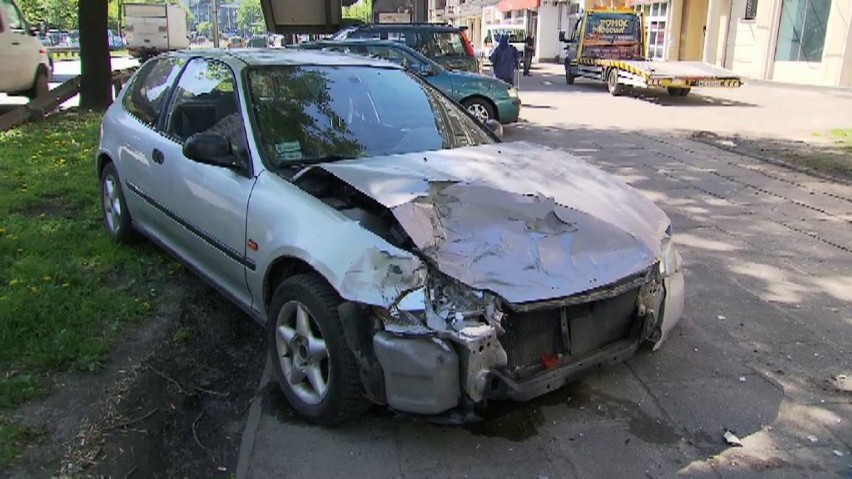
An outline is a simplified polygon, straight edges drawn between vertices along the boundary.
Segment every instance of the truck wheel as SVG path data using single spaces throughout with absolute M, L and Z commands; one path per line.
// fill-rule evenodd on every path
M 685 97 L 690 93 L 691 89 L 692 88 L 682 88 L 678 96 Z
M 614 96 L 620 96 L 623 92 L 623 86 L 618 80 L 618 69 L 610 69 L 607 80 L 608 91 Z
M 574 83 L 575 77 L 570 71 L 566 71 L 566 76 L 565 74 L 566 80 L 566 84 L 571 85 L 575 84 Z
M 267 331 L 270 357 L 283 393 L 293 408 L 302 416 L 315 423 L 326 425 L 334 425 L 358 416 L 370 406 L 363 393 L 357 362 L 346 343 L 337 308 L 341 302 L 340 296 L 317 274 L 303 274 L 288 278 L 277 287 L 272 298 L 267 319 Z

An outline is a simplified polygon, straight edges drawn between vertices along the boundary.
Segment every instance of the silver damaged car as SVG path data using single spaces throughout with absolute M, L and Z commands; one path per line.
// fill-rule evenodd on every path
M 373 402 L 404 413 L 461 420 L 474 418 L 474 408 L 495 399 L 525 401 L 562 387 L 588 369 L 628 359 L 642 344 L 657 349 L 680 318 L 684 305 L 684 278 L 669 219 L 659 208 L 620 180 L 565 152 L 523 142 L 501 142 L 491 125 L 483 125 L 438 90 L 395 65 L 370 58 L 313 51 L 192 51 L 165 54 L 143 64 L 104 116 L 96 165 L 101 184 L 104 225 L 114 239 L 128 242 L 140 233 L 171 253 L 267 328 L 269 352 L 283 393 L 296 411 L 314 422 L 333 425 L 359 414 Z

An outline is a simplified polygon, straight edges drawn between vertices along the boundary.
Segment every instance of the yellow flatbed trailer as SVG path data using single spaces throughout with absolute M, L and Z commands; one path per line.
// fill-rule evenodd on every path
M 719 87 L 736 88 L 742 86 L 742 79 L 729 70 L 701 62 L 674 62 L 634 60 L 630 61 L 603 59 L 581 59 L 575 64 L 576 76 L 607 82 L 608 90 L 615 95 L 621 94 L 624 86 L 643 88 L 666 88 L 672 96 L 686 96 L 693 87 Z
M 743 85 L 742 78 L 728 69 L 698 61 L 660 61 L 647 59 L 644 30 L 644 16 L 629 9 L 589 9 L 579 18 L 569 39 L 560 34 L 560 40 L 567 44 L 565 61 L 566 83 L 573 84 L 576 77 L 606 82 L 609 90 L 613 95 L 621 95 L 625 87 L 644 88 L 665 88 L 671 96 L 687 96 L 693 87 L 717 87 L 736 88 Z

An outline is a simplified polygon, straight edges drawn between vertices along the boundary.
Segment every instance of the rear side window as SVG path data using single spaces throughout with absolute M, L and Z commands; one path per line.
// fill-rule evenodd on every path
M 349 35 L 350 38 L 366 38 L 397 41 L 403 43 L 411 48 L 428 55 L 428 50 L 422 35 L 414 31 L 408 30 L 404 31 L 382 30 L 356 30 Z
M 11 30 L 21 30 L 25 29 L 25 23 L 18 8 L 10 0 L 0 0 L 0 7 L 5 12 L 5 16 L 8 20 L 9 25 L 8 25 Z M 2 31 L 1 27 L 0 31 Z
M 464 42 L 459 32 L 436 32 L 431 34 L 431 44 L 434 57 L 455 56 L 466 56 L 467 53 Z
M 128 90 L 123 102 L 125 109 L 141 121 L 151 126 L 155 126 L 165 105 L 168 94 L 185 60 L 181 58 L 167 58 L 165 59 L 153 60 L 143 67 Z

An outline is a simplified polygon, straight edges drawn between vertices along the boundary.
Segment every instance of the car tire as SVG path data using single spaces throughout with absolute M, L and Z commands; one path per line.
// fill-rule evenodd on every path
M 608 90 L 612 96 L 619 96 L 623 94 L 623 86 L 618 80 L 618 70 L 614 68 L 609 71 L 607 78 L 607 84 Z
M 463 101 L 462 104 L 473 116 L 483 124 L 490 119 L 497 120 L 494 106 L 486 99 L 474 97 L 475 98 L 469 98 Z
M 102 170 L 100 183 L 103 220 L 105 229 L 111 238 L 120 243 L 130 243 L 139 238 L 132 225 L 132 220 L 126 204 L 120 178 L 116 169 L 112 163 L 108 163 Z
M 690 93 L 691 89 L 691 88 L 686 87 L 688 88 L 681 88 L 680 93 L 679 91 L 679 96 L 684 97 L 685 97 Z
M 36 73 L 33 85 L 29 92 L 27 93 L 27 97 L 31 100 L 43 97 L 49 93 L 49 78 L 47 73 L 40 67 Z
M 283 393 L 295 411 L 311 422 L 327 426 L 332 426 L 359 416 L 369 408 L 370 404 L 364 394 L 356 360 L 346 343 L 337 309 L 342 300 L 333 288 L 317 274 L 303 274 L 288 278 L 277 287 L 272 297 L 267 320 L 267 333 L 270 358 Z

